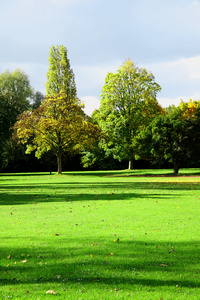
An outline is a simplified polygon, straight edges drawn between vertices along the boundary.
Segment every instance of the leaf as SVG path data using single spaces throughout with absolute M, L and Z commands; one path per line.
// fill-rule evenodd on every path
M 27 262 L 26 258 L 25 260 L 21 261 L 21 263 L 27 263 Z
M 55 233 L 55 236 L 59 236 L 59 234 L 57 233 Z
M 55 294 L 53 295 L 59 294 L 55 291 L 53 290 L 49 290 L 45 293 L 48 294 Z
M 162 264 L 159 265 L 162 267 L 168 267 L 168 265 Z

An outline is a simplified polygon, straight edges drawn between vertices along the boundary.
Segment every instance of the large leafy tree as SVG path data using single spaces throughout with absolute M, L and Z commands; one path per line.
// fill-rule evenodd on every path
M 83 113 L 82 105 L 78 99 L 70 99 L 67 94 L 63 92 L 60 93 L 49 97 L 44 100 L 39 108 L 31 112 L 27 112 L 21 115 L 14 126 L 15 138 L 21 143 L 27 145 L 26 153 L 28 154 L 36 150 L 36 157 L 41 158 L 42 154 L 51 151 L 57 156 L 58 168 L 58 174 L 62 174 L 62 156 L 65 151 L 73 155 L 85 149 L 90 149 L 95 142 L 100 132 L 98 126 L 92 124 L 91 120 Z
M 95 112 L 93 116 L 102 130 L 107 136 L 107 138 L 104 144 L 104 148 L 109 156 L 112 152 L 113 157 L 120 160 L 125 159 L 129 160 L 129 169 L 133 168 L 134 150 L 132 144 L 134 138 L 140 129 L 148 125 L 153 118 L 158 114 L 162 112 L 162 109 L 159 105 L 156 98 L 157 94 L 161 89 L 159 85 L 155 81 L 153 74 L 144 69 L 136 67 L 131 60 L 127 60 L 118 70 L 116 73 L 108 73 L 105 79 L 105 83 L 102 89 L 100 109 Z
M 64 92 L 68 97 L 72 99 L 76 98 L 77 91 L 76 90 L 75 77 L 73 71 L 70 66 L 70 62 L 67 56 L 67 48 L 62 45 L 57 45 L 59 46 L 53 46 L 50 48 L 49 59 L 49 68 L 47 73 L 46 92 L 47 96 L 49 96 L 57 94 L 61 92 Z
M 57 156 L 58 168 L 58 174 L 62 173 L 62 154 L 65 152 L 75 154 L 87 148 L 91 148 L 100 131 L 98 126 L 93 125 L 90 119 L 84 114 L 82 105 L 76 95 L 76 88 L 73 70 L 71 69 L 69 60 L 67 57 L 67 48 L 61 45 L 56 47 L 52 46 L 50 50 L 49 61 L 49 69 L 47 75 L 46 89 L 47 97 L 36 110 L 22 114 L 14 127 L 16 138 L 22 143 L 27 145 L 26 154 L 36 150 L 36 155 L 39 159 L 43 153 L 51 151 Z
M 158 116 L 154 119 L 148 127 L 137 136 L 134 142 L 135 144 L 135 152 L 142 158 L 158 161 L 156 162 L 160 163 L 166 161 L 173 164 L 174 168 L 174 173 L 177 174 L 181 166 L 185 164 L 193 164 L 198 162 L 200 158 L 199 152 L 200 142 L 200 110 L 198 107 L 199 104 L 194 102 L 192 106 L 191 102 L 183 104 L 178 107 L 170 107 L 166 110 L 167 114 Z M 188 109 L 188 105 L 189 104 L 189 111 Z
M 0 163 L 1 167 L 5 167 L 8 162 L 8 158 L 10 153 L 10 145 L 12 144 L 9 140 L 11 135 L 11 131 L 10 129 L 16 121 L 18 116 L 30 108 L 30 102 L 33 97 L 34 92 L 30 84 L 28 77 L 22 70 L 18 69 L 11 73 L 12 72 L 8 71 L 8 70 L 1 74 L 0 75 L 0 138 L 1 142 L 0 147 Z
M 4 98 L 4 100 L 2 104 L 4 108 L 2 108 L 4 113 L 6 114 L 8 119 L 11 126 L 15 123 L 17 117 L 23 112 L 29 109 L 30 107 L 30 102 L 32 98 L 33 100 L 34 93 L 33 89 L 30 84 L 29 78 L 28 77 L 22 70 L 18 69 L 17 69 L 12 73 L 8 70 L 4 72 L 5 73 L 0 74 L 0 93 Z

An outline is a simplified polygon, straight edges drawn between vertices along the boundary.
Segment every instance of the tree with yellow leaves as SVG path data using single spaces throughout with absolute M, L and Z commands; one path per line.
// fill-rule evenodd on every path
M 197 113 L 200 108 L 200 101 L 189 99 L 189 102 L 183 102 L 182 100 L 179 106 L 179 107 L 183 113 L 183 117 L 184 119 L 189 118 L 193 119 L 196 113 Z
M 13 127 L 14 131 L 14 136 L 18 141 L 20 143 L 27 145 L 26 153 L 29 154 L 34 150 L 37 158 L 41 158 L 42 154 L 51 151 L 57 156 L 58 174 L 62 174 L 62 153 L 67 152 L 73 154 L 78 153 L 84 149 L 91 149 L 91 148 L 100 134 L 100 130 L 98 126 L 94 125 L 90 119 L 84 113 L 82 104 L 80 103 L 79 99 L 71 99 L 63 92 L 46 98 L 42 103 L 40 107 L 32 112 L 28 111 L 20 116 L 18 120 Z

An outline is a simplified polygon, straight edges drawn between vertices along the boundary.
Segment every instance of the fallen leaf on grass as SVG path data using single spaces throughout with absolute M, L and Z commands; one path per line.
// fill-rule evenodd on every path
M 119 237 L 116 241 L 115 239 L 114 242 L 119 242 Z
M 22 263 L 27 263 L 27 260 L 23 260 L 23 261 L 20 262 Z
M 109 256 L 113 256 L 113 253 L 110 253 Z
M 48 294 L 54 294 L 54 295 L 59 293 L 55 292 L 57 291 L 51 290 L 49 290 L 45 293 Z
M 55 236 L 59 236 L 60 235 L 56 233 Z
M 168 267 L 168 265 L 162 264 L 159 265 L 162 267 Z
M 7 258 L 10 259 L 11 257 L 11 255 L 8 255 Z

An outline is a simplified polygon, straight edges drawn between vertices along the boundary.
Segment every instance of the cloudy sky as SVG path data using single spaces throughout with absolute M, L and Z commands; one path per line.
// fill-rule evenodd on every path
M 84 0 L 0 0 L 0 74 L 7 69 L 12 71 L 19 67 L 29 76 L 32 87 L 37 91 L 45 92 L 46 75 L 48 68 L 48 58 L 51 45 L 65 45 L 68 50 L 68 57 L 75 74 L 78 95 L 85 103 L 85 110 L 89 115 L 94 109 L 99 107 L 99 96 L 107 73 L 116 71 L 128 57 L 139 67 L 144 68 L 153 73 L 162 90 L 158 95 L 158 101 L 165 107 L 172 104 L 178 105 L 181 99 L 188 102 L 189 98 L 200 100 L 200 0 Z

